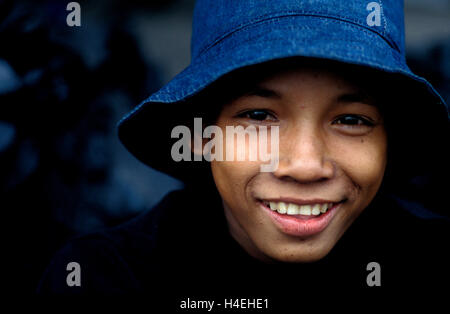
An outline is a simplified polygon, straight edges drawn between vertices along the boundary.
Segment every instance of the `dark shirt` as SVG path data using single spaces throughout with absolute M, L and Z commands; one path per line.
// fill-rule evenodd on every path
M 342 292 L 350 290 L 383 291 L 396 291 L 400 289 L 428 290 L 448 281 L 448 223 L 444 220 L 426 220 L 418 218 L 388 200 L 377 200 L 360 215 L 327 256 L 317 262 L 304 264 L 275 263 L 269 264 L 261 262 L 248 255 L 229 234 L 219 195 L 215 189 L 187 189 L 170 193 L 153 209 L 120 226 L 73 240 L 58 252 L 47 269 L 38 289 L 40 294 L 87 295 L 99 294 L 144 295 L 155 304 L 163 302 L 176 306 L 183 298 L 200 299 L 231 297 L 248 298 L 255 296 L 271 299 L 272 304 L 287 306 L 296 299 L 288 299 L 288 295 L 297 296 L 317 288 L 317 293 Z M 81 267 L 81 287 L 69 287 L 66 283 L 67 272 L 66 267 L 69 262 L 78 262 Z M 381 268 L 381 287 L 368 287 L 366 280 L 369 272 L 366 267 L 369 262 L 377 262 Z

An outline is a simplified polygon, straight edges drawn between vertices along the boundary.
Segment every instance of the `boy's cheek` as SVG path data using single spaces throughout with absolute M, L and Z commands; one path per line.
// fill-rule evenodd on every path
M 378 139 L 372 141 L 363 139 L 358 142 L 351 145 L 337 142 L 331 147 L 332 151 L 331 156 L 332 154 L 335 163 L 342 171 L 346 175 L 363 189 L 371 189 L 379 186 L 383 177 L 387 161 L 387 147 L 386 142 Z
M 213 176 L 220 193 L 233 193 L 233 195 L 222 195 L 222 197 L 231 197 L 241 199 L 245 197 L 246 186 L 251 179 L 259 174 L 259 163 L 255 162 L 241 161 L 211 161 L 211 168 Z

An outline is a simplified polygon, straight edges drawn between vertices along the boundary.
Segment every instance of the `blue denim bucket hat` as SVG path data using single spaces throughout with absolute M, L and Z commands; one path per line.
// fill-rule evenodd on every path
M 330 60 L 365 67 L 399 76 L 424 90 L 426 95 L 426 106 L 434 109 L 448 121 L 448 109 L 444 101 L 431 84 L 421 77 L 414 74 L 408 67 L 405 60 L 403 0 L 347 0 L 197 0 L 194 12 L 190 65 L 157 92 L 145 100 L 123 118 L 118 125 L 119 138 L 128 150 L 138 159 L 154 168 L 180 178 L 183 174 L 181 163 L 172 162 L 170 151 L 170 130 L 162 128 L 158 121 L 161 114 L 168 116 L 189 105 L 188 100 L 225 75 L 241 68 L 259 64 L 274 60 L 293 57 L 301 57 Z

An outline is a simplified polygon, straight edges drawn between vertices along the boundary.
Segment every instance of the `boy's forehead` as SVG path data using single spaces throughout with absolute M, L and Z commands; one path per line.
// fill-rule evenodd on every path
M 306 91 L 316 93 L 318 97 L 329 104 L 340 105 L 354 104 L 356 103 L 368 105 L 380 109 L 381 101 L 373 92 L 369 91 L 364 88 L 350 82 L 346 81 L 337 84 L 331 80 L 324 84 L 313 87 L 309 84 L 299 88 L 296 88 L 304 82 L 293 77 L 294 81 L 289 88 L 284 88 L 283 83 L 287 84 L 281 80 L 273 84 L 269 83 L 277 81 L 272 76 L 256 84 L 245 92 L 225 104 L 223 108 L 228 108 L 230 109 L 243 104 L 252 98 L 268 101 L 274 103 L 290 103 L 304 97 Z M 336 88 L 340 84 L 343 86 Z
M 334 93 L 338 101 L 347 102 L 361 102 L 376 105 L 384 101 L 384 92 L 380 93 L 380 84 L 387 87 L 389 80 L 380 77 L 378 73 L 364 67 L 334 61 L 300 58 L 287 58 L 243 68 L 223 77 L 214 84 L 209 91 L 204 94 L 209 103 L 213 101 L 221 106 L 227 106 L 235 100 L 251 96 L 262 97 L 269 99 L 279 99 L 287 92 L 289 85 L 304 84 L 306 79 L 311 80 L 322 81 L 324 87 L 340 88 Z
M 250 83 L 247 90 L 242 96 L 258 96 L 266 98 L 279 99 L 297 89 L 309 88 L 313 87 L 326 89 L 328 93 L 333 93 L 345 95 L 359 95 L 359 98 L 369 98 L 370 93 L 363 85 L 357 82 L 365 79 L 360 77 L 351 78 L 347 75 L 341 75 L 342 72 L 332 68 L 328 69 L 323 67 L 305 66 L 300 65 L 289 69 L 272 69 L 262 77 L 255 77 L 251 85 Z
M 378 76 L 369 69 L 345 63 L 311 59 L 301 60 L 288 60 L 280 60 L 270 63 L 262 64 L 246 69 L 239 73 L 234 74 L 230 81 L 242 86 L 246 86 L 247 91 L 264 86 L 281 86 L 294 82 L 300 83 L 314 81 L 332 82 L 341 88 L 350 89 L 366 89 L 371 86 Z
M 340 74 L 341 72 L 332 69 L 328 69 L 320 67 L 298 66 L 293 68 L 287 69 L 276 70 L 268 74 L 267 76 L 256 82 L 255 86 L 270 86 L 281 90 L 285 87 L 291 85 L 305 85 L 313 83 L 322 82 L 325 84 L 330 83 L 334 83 L 334 86 L 338 88 L 356 88 L 356 84 L 352 83 L 347 77 Z

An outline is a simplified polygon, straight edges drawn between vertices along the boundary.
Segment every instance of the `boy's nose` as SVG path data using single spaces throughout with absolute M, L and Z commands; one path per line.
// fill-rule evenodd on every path
M 292 135 L 284 138 L 280 140 L 279 163 L 278 167 L 274 174 L 275 176 L 284 180 L 289 179 L 303 183 L 316 182 L 334 177 L 335 168 L 334 164 L 327 154 L 326 144 L 318 132 L 313 130 L 303 130 L 298 130 Z

